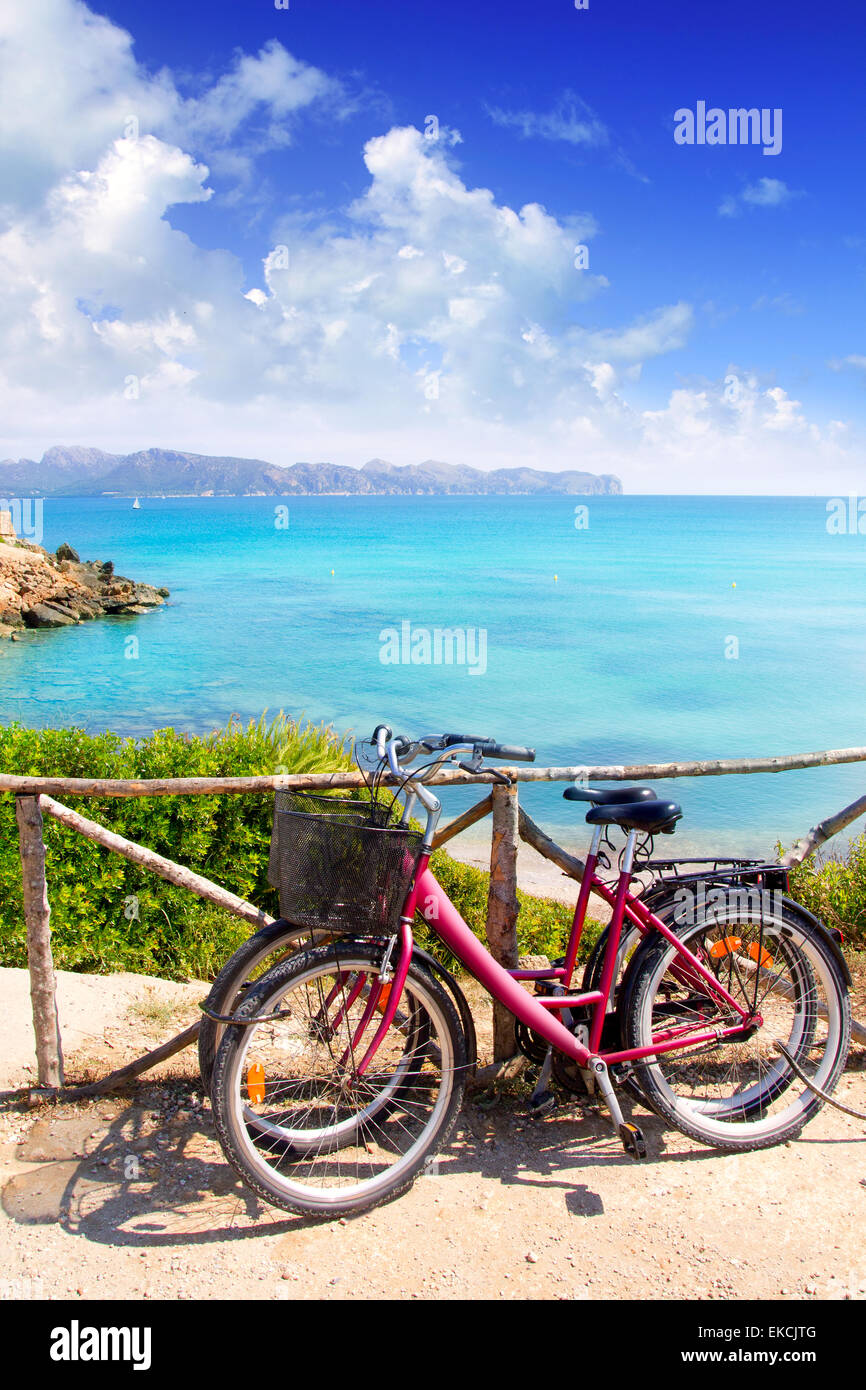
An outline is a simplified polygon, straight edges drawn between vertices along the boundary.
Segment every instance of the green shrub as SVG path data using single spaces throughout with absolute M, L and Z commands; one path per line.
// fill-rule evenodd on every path
M 826 857 L 814 856 L 790 871 L 789 880 L 792 897 L 829 925 L 842 931 L 847 945 L 862 949 L 866 946 L 866 834 L 861 834 L 849 847 L 845 857 Z
M 45 835 L 54 960 L 59 969 L 103 973 L 124 970 L 173 978 L 210 978 L 251 930 L 248 924 L 86 839 L 46 815 Z M 348 743 L 325 726 L 296 723 L 281 715 L 244 726 L 236 721 L 202 739 L 165 728 L 137 741 L 109 733 L 90 736 L 77 729 L 30 730 L 17 725 L 0 729 L 0 771 L 21 775 L 101 778 L 223 777 L 336 770 L 352 766 Z M 278 915 L 277 894 L 266 881 L 273 799 L 270 792 L 261 795 L 177 796 L 134 798 L 63 797 L 63 802 L 110 829 L 200 873 L 274 915 Z M 27 964 L 14 796 L 0 796 L 0 967 Z M 560 955 L 573 915 L 567 906 L 519 893 L 518 937 L 521 953 Z M 483 940 L 489 876 L 437 850 L 433 862 L 437 877 L 474 932 Z M 447 963 L 450 953 L 423 924 L 418 940 Z M 590 923 L 585 939 L 588 947 L 599 930 Z
M 58 968 L 87 971 L 131 970 L 180 978 L 211 970 L 248 932 L 246 925 L 46 817 L 45 836 L 54 957 Z M 346 743 L 326 728 L 294 724 L 281 715 L 243 727 L 234 720 L 225 729 L 200 739 L 165 728 L 137 742 L 111 733 L 89 736 L 76 729 L 33 731 L 16 725 L 0 730 L 0 770 L 17 774 L 115 778 L 157 778 L 199 776 L 237 776 L 287 772 L 325 771 L 351 765 Z M 120 798 L 64 797 L 65 803 L 108 828 L 197 871 L 276 916 L 278 909 L 276 892 L 266 883 L 273 794 Z M 0 798 L 0 964 L 20 966 L 27 963 L 14 797 Z

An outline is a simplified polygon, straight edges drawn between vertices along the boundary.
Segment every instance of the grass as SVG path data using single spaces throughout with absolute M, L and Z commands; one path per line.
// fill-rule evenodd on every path
M 131 1004 L 129 1011 L 130 1015 L 154 1029 L 163 1029 L 172 1024 L 176 1016 L 176 1005 L 171 1002 L 159 999 L 153 991 L 149 989 L 145 995 Z

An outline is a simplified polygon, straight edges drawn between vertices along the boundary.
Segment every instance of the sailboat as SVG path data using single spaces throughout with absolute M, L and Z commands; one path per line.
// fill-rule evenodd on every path
M 133 503 L 133 509 L 140 509 L 140 502 L 138 497 L 136 497 Z

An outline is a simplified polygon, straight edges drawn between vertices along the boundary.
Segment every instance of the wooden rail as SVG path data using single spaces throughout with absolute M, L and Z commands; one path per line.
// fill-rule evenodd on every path
M 57 778 L 0 774 L 0 793 L 122 797 L 267 793 L 282 789 L 320 790 L 361 787 L 365 780 L 360 772 L 347 770 L 338 772 L 219 778 L 105 779 L 61 777 Z M 500 769 L 516 782 L 575 781 L 646 781 L 675 778 L 769 773 L 866 761 L 866 746 L 760 758 L 719 759 L 631 765 L 580 765 L 557 767 L 524 766 Z M 437 786 L 489 783 L 489 776 L 456 770 L 441 770 L 432 781 Z M 387 786 L 395 783 L 390 775 L 382 780 Z
M 43 836 L 43 812 L 99 844 L 260 928 L 274 920 L 260 909 L 199 874 L 121 836 L 54 799 L 56 795 L 118 798 L 181 795 L 269 794 L 282 789 L 348 789 L 364 785 L 360 771 L 228 778 L 104 779 L 0 775 L 0 792 L 15 793 L 39 1086 L 52 1093 L 63 1085 L 63 1058 L 56 1003 L 56 987 L 50 941 L 50 911 Z M 517 963 L 517 837 L 578 881 L 586 870 L 583 861 L 559 847 L 518 805 L 518 784 L 537 782 L 645 781 L 665 778 L 755 774 L 866 761 L 866 747 L 780 756 L 632 765 L 505 768 L 514 786 L 495 785 L 493 792 L 440 830 L 433 843 L 437 849 L 490 813 L 493 821 L 487 932 L 491 953 L 505 966 Z M 811 829 L 781 860 L 787 868 L 801 863 L 828 839 L 866 812 L 866 795 Z M 194 1042 L 199 1029 L 196 1023 L 165 1045 L 76 1095 L 110 1089 Z M 494 1062 L 503 1064 L 514 1048 L 511 1014 L 497 1005 L 494 1011 Z M 437 786 L 490 783 L 485 775 L 442 769 L 431 781 Z M 856 1035 L 866 1041 L 866 1030 L 856 1024 Z

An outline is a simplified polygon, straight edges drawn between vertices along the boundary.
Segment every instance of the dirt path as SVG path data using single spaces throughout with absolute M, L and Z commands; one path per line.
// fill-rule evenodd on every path
M 348 1222 L 314 1224 L 262 1206 L 244 1191 L 222 1158 L 196 1078 L 194 1053 L 185 1053 L 129 1094 L 84 1104 L 28 1108 L 19 1093 L 0 1103 L 0 1296 L 76 1298 L 556 1298 L 861 1299 L 866 1297 L 866 1124 L 825 1108 L 794 1144 L 758 1153 L 726 1156 L 701 1148 L 642 1111 L 634 1111 L 647 1136 L 650 1158 L 639 1166 L 624 1155 L 607 1122 L 591 1109 L 567 1104 L 543 1121 L 528 1120 L 522 1096 L 482 1096 L 467 1104 L 455 1138 L 434 1170 L 398 1201 Z M 119 995 L 113 979 L 99 980 L 118 1020 L 69 1053 L 69 1072 L 101 1074 L 168 1036 L 191 1017 L 202 988 L 141 980 L 137 996 L 127 976 Z M 866 1110 L 866 1051 L 855 1048 L 839 1096 Z

